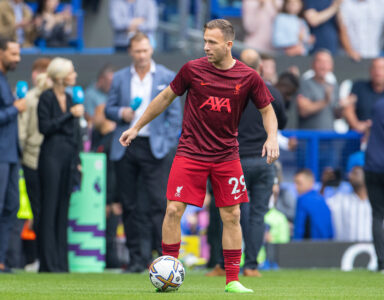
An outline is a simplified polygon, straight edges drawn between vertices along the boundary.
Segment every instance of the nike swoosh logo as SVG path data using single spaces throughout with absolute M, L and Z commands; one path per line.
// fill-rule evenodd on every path
M 240 198 L 243 194 L 241 194 L 237 196 L 234 196 L 235 201 L 236 200 Z
M 201 82 L 202 87 L 203 86 L 210 85 L 210 83 Z

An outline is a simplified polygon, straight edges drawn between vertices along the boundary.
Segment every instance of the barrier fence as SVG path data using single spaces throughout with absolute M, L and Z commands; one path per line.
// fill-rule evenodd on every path
M 347 170 L 347 162 L 350 155 L 360 150 L 360 144 L 361 134 L 354 131 L 350 131 L 344 134 L 340 134 L 333 131 L 307 130 L 285 130 L 281 133 L 287 137 L 295 137 L 298 141 L 298 146 L 296 150 L 291 152 L 285 151 L 281 151 L 281 156 L 280 160 L 283 166 L 283 171 L 285 180 L 290 180 L 295 172 L 302 168 L 310 168 L 315 175 L 317 180 L 320 180 L 321 174 L 325 167 L 331 167 L 340 170 L 343 175 Z

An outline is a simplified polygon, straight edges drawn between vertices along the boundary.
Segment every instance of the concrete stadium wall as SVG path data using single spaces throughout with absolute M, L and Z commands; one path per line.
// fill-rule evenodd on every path
M 62 55 L 72 60 L 79 75 L 78 80 L 79 85 L 85 86 L 94 80 L 99 69 L 106 63 L 111 63 L 120 68 L 127 66 L 131 63 L 130 57 L 124 54 L 106 55 L 86 55 L 77 54 L 73 55 Z M 339 81 L 346 79 L 368 78 L 369 74 L 369 61 L 367 60 L 357 63 L 353 62 L 349 59 L 344 57 L 338 57 L 335 61 L 335 73 Z M 178 52 L 168 53 L 156 54 L 153 59 L 158 63 L 160 63 L 177 72 L 182 65 L 189 60 L 201 57 L 199 56 L 188 56 Z M 10 72 L 8 75 L 10 82 L 13 86 L 19 80 L 25 80 L 30 81 L 30 76 L 32 64 L 34 60 L 43 55 L 22 55 L 22 61 L 14 72 Z M 302 73 L 311 67 L 311 57 L 297 57 L 293 58 L 283 57 L 276 57 L 277 67 L 279 73 L 285 70 L 292 65 L 297 65 Z M 205 55 L 201 52 L 201 56 Z

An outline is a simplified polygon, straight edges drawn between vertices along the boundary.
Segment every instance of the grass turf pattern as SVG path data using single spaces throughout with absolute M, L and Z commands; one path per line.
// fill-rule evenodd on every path
M 204 272 L 187 270 L 185 281 L 179 291 L 171 293 L 156 293 L 149 279 L 147 274 L 116 274 L 112 273 L 94 274 L 31 274 L 27 273 L 5 274 L 0 274 L 0 300 L 6 300 L 21 299 L 25 300 L 32 299 L 67 299 L 93 299 L 135 299 L 139 300 L 158 299 L 200 300 L 205 299 L 213 300 L 230 299 L 349 299 L 384 299 L 384 275 L 378 273 L 361 270 L 350 272 L 344 272 L 337 270 L 283 270 L 263 272 L 263 278 L 252 278 L 240 276 L 240 280 L 245 286 L 254 290 L 255 294 L 228 294 L 224 292 L 225 282 L 224 277 L 209 278 L 204 276 Z

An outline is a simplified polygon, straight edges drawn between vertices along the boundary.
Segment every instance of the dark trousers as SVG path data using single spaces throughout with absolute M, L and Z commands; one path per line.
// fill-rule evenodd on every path
M 105 233 L 106 243 L 106 268 L 117 268 L 121 267 L 120 264 L 117 254 L 116 233 L 117 229 L 121 216 L 117 215 L 114 214 L 112 210 L 111 210 L 110 214 L 107 216 L 106 221 L 106 229 Z
M 40 189 L 40 182 L 39 175 L 38 171 L 30 168 L 24 165 L 22 165 L 27 191 L 28 196 L 30 203 L 33 215 L 33 228 L 36 234 L 39 226 L 40 206 L 40 196 L 41 198 Z
M 0 263 L 5 263 L 5 259 L 6 253 L 8 247 L 9 237 L 14 224 L 19 206 L 19 165 L 16 163 L 0 163 Z
M 145 267 L 151 259 L 151 252 L 152 248 L 161 250 L 161 241 L 162 223 L 166 207 L 166 194 L 165 196 L 167 175 L 164 171 L 164 159 L 156 159 L 153 155 L 150 148 L 149 138 L 137 137 L 127 149 L 122 159 L 116 163 L 117 187 L 117 197 L 122 204 L 123 212 L 123 220 L 126 239 L 126 244 L 129 250 L 131 264 L 140 264 Z M 148 196 L 148 204 L 143 206 L 139 201 L 142 197 L 141 192 L 144 188 Z M 144 213 L 144 219 L 149 219 L 149 224 L 143 224 L 142 219 Z M 143 186 L 139 188 L 139 175 L 142 179 L 140 182 Z
M 224 260 L 222 246 L 222 236 L 223 226 L 219 210 L 216 206 L 211 183 L 208 180 L 208 190 L 212 197 L 210 202 L 209 209 L 209 224 L 207 230 L 207 239 L 210 246 L 210 258 L 206 266 L 210 268 L 218 264 L 224 269 Z
M 376 252 L 378 259 L 378 266 L 379 270 L 384 270 L 384 230 L 383 226 L 384 218 L 384 173 L 377 173 L 373 172 L 365 171 L 365 180 L 367 188 L 369 200 L 372 208 L 372 228 L 373 240 Z
M 241 223 L 245 247 L 245 254 L 244 269 L 257 269 L 257 257 L 263 243 L 265 228 L 264 217 L 268 210 L 269 199 L 272 193 L 272 189 L 274 181 L 275 173 L 274 166 L 266 163 L 266 158 L 256 157 L 248 157 L 240 159 L 244 174 L 250 202 L 241 204 Z
M 8 249 L 6 253 L 6 258 L 5 265 L 11 268 L 23 268 L 26 262 L 24 255 L 24 244 L 20 237 L 24 224 L 25 220 L 16 218 L 10 231 L 8 243 Z
M 28 196 L 30 203 L 33 215 L 33 229 L 36 235 L 36 241 L 29 241 L 25 244 L 29 245 L 26 248 L 28 249 L 27 258 L 27 263 L 31 263 L 37 259 L 37 246 L 38 232 L 40 217 L 40 196 L 41 198 L 40 189 L 40 181 L 38 171 L 34 169 L 28 167 L 22 164 L 27 191 Z
M 40 272 L 68 272 L 68 255 L 67 232 L 69 203 L 71 191 L 70 190 L 71 163 L 73 160 L 75 152 L 71 146 L 64 143 L 60 144 L 61 152 L 41 151 L 39 166 L 39 171 L 41 186 L 41 211 L 39 225 L 39 246 Z

